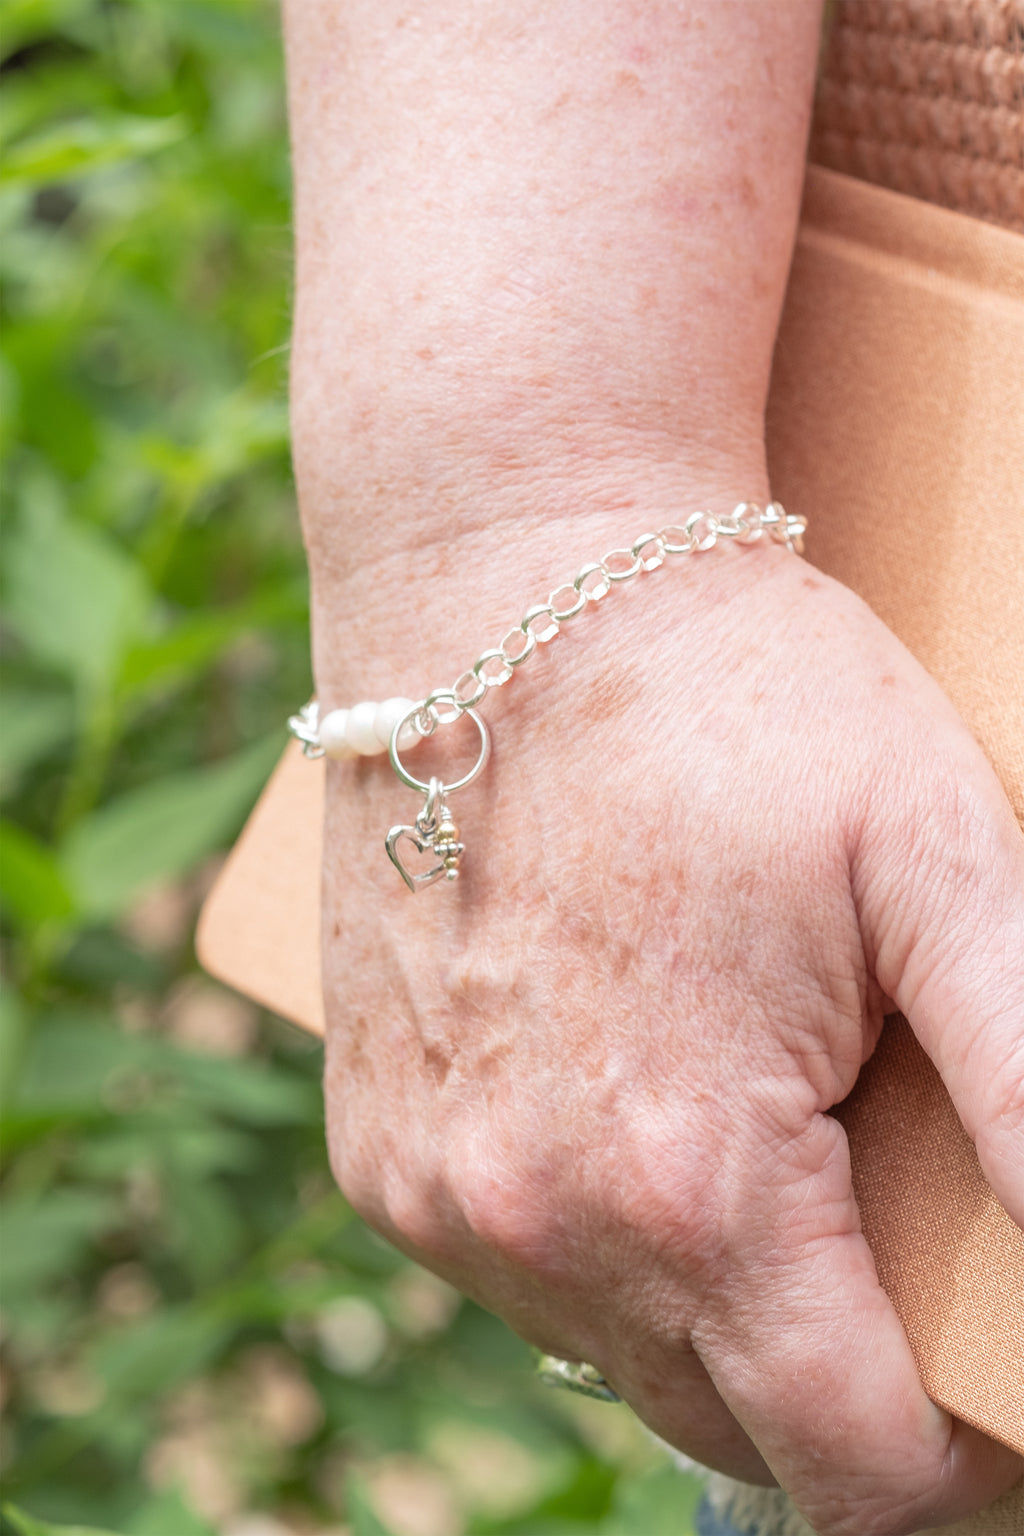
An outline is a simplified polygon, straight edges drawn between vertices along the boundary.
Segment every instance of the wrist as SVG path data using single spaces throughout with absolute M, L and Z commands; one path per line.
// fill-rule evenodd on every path
M 329 680 L 320 687 L 320 701 L 288 722 L 305 747 L 335 758 L 390 753 L 391 766 L 404 784 L 426 796 L 413 824 L 393 824 L 387 839 L 388 855 L 411 890 L 441 878 L 456 880 L 464 847 L 448 806 L 448 796 L 473 784 L 490 757 L 490 733 L 475 709 L 512 679 L 518 669 L 567 630 L 585 644 L 557 647 L 567 664 L 553 681 L 542 665 L 532 671 L 542 685 L 514 702 L 511 710 L 488 711 L 514 724 L 521 747 L 534 761 L 564 744 L 564 703 L 578 692 L 589 693 L 567 712 L 573 735 L 584 747 L 595 726 L 601 733 L 624 710 L 643 713 L 644 735 L 652 724 L 644 701 L 658 700 L 659 715 L 676 713 L 668 702 L 674 697 L 687 713 L 707 684 L 709 668 L 679 667 L 693 656 L 714 658 L 713 672 L 744 666 L 745 652 L 712 630 L 701 639 L 699 622 L 704 605 L 698 600 L 688 634 L 682 633 L 670 603 L 643 603 L 642 626 L 625 626 L 630 593 L 649 586 L 655 572 L 668 568 L 654 585 L 664 589 L 672 567 L 712 561 L 718 544 L 734 549 L 718 556 L 723 581 L 713 606 L 726 607 L 740 569 L 733 563 L 757 543 L 770 555 L 801 548 L 804 522 L 773 503 L 763 508 L 744 501 L 726 515 L 700 510 L 582 564 L 575 575 L 556 585 L 544 603 L 528 605 L 518 625 L 509 626 L 497 646 L 484 647 L 475 662 L 449 682 L 415 689 L 420 702 L 392 697 L 386 702 L 361 701 L 351 709 L 339 708 Z M 475 764 L 452 773 L 427 750 L 428 766 L 406 767 L 404 755 L 438 727 L 459 723 L 462 747 L 470 720 L 478 733 Z M 618 624 L 596 626 L 596 644 L 586 644 L 587 621 L 578 622 L 617 590 L 628 594 L 616 604 Z
M 292 438 L 303 523 L 311 560 L 341 575 L 362 559 L 369 537 L 381 555 L 408 547 L 410 528 L 425 539 L 463 537 L 499 523 L 530 524 L 634 507 L 669 510 L 716 496 L 731 507 L 741 483 L 748 498 L 767 500 L 761 373 L 767 374 L 770 338 L 744 374 L 704 365 L 699 382 L 644 376 L 642 357 L 634 358 L 626 378 L 604 379 L 590 356 L 565 359 L 555 341 L 540 354 L 533 336 L 501 352 L 475 353 L 471 343 L 454 357 L 423 363 L 408 336 L 398 356 L 388 341 L 371 360 L 334 346 L 313 355 L 296 339 L 292 368 Z M 532 357 L 531 379 L 520 377 L 522 355 Z
M 726 520 L 737 505 L 737 492 L 720 490 L 673 505 L 586 505 L 567 518 L 524 513 L 446 541 L 417 542 L 401 556 L 376 558 L 356 575 L 342 579 L 314 565 L 314 644 L 318 695 L 325 711 L 398 694 L 418 700 L 435 688 L 451 688 L 484 651 L 500 645 L 532 606 L 545 603 L 556 588 L 570 586 L 581 567 L 666 526 L 681 526 L 691 514 L 707 509 Z M 728 610 L 754 586 L 762 589 L 759 600 L 771 606 L 770 592 L 779 574 L 777 606 L 786 602 L 796 565 L 766 531 L 752 548 L 722 535 L 719 548 L 694 557 L 668 553 L 657 576 L 610 584 L 607 596 L 561 627 L 573 640 L 569 647 L 558 645 L 559 667 L 597 645 L 626 643 L 641 663 L 659 636 L 674 648 L 685 634 L 712 647 L 735 644 L 735 618 Z M 554 604 L 560 610 L 573 605 L 571 589 Z M 619 573 L 630 565 L 620 557 L 615 565 Z M 551 669 L 530 665 L 538 677 Z

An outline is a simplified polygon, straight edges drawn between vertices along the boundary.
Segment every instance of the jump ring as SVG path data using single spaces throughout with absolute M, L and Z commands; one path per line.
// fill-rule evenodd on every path
M 430 793 L 432 781 L 421 781 L 410 774 L 401 760 L 398 743 L 403 727 L 417 716 L 424 707 L 422 703 L 414 706 L 396 724 L 392 732 L 388 749 L 391 765 L 398 778 L 408 787 L 426 795 Z M 444 781 L 444 794 L 450 794 L 467 786 L 474 781 L 483 770 L 489 758 L 491 745 L 490 734 L 486 725 L 475 709 L 468 707 L 460 711 L 461 716 L 471 719 L 477 728 L 480 738 L 480 749 L 476 763 L 462 778 L 451 782 Z M 437 690 L 446 696 L 442 702 L 449 702 L 452 697 L 450 690 Z M 450 724 L 452 720 L 444 720 L 443 724 Z

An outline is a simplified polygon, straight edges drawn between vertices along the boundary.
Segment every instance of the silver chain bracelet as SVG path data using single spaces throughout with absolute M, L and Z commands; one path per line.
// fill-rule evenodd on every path
M 418 703 L 399 698 L 332 711 L 321 720 L 316 700 L 309 703 L 287 722 L 307 758 L 373 755 L 387 750 L 396 777 L 425 798 L 414 824 L 392 826 L 384 843 L 389 857 L 412 892 L 439 879 L 456 880 L 464 847 L 448 807 L 448 797 L 473 782 L 484 769 L 490 754 L 490 734 L 476 707 L 490 691 L 507 683 L 540 646 L 556 638 L 563 626 L 609 594 L 613 587 L 660 568 L 669 557 L 707 552 L 721 539 L 747 544 L 766 538 L 800 554 L 807 520 L 787 514 L 780 504 L 772 501 L 765 509 L 744 501 L 725 517 L 706 511 L 692 513 L 683 524 L 640 536 L 630 547 L 613 549 L 600 561 L 583 564 L 575 578 L 552 590 L 547 602 L 531 606 L 497 646 L 483 651 L 450 688 L 436 688 Z M 406 767 L 401 754 L 466 715 L 479 732 L 480 744 L 477 759 L 467 773 L 452 782 L 414 777 Z

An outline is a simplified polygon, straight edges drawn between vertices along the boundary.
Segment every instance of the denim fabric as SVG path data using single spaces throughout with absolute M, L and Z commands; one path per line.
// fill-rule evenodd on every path
M 696 1513 L 695 1524 L 697 1536 L 755 1536 L 750 1528 L 742 1530 L 727 1519 L 715 1513 L 706 1498 L 701 1503 Z

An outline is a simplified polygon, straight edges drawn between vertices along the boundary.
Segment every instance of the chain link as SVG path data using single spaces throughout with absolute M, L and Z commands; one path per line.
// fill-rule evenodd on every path
M 721 539 L 746 544 L 765 538 L 800 553 L 807 520 L 789 514 L 775 501 L 763 509 L 743 501 L 727 516 L 705 511 L 692 512 L 682 524 L 644 533 L 629 546 L 610 550 L 602 560 L 586 562 L 572 579 L 556 587 L 545 602 L 529 606 L 518 625 L 508 631 L 498 647 L 485 649 L 451 687 L 434 689 L 409 717 L 409 730 L 423 739 L 472 710 L 493 690 L 509 682 L 517 669 L 527 663 L 538 648 L 556 638 L 563 626 L 609 595 L 615 587 L 656 570 L 677 556 L 707 552 Z M 325 755 L 317 704 L 313 700 L 288 721 L 308 758 Z
M 411 892 L 441 880 L 456 881 L 464 848 L 446 797 L 473 782 L 486 766 L 490 750 L 490 731 L 475 709 L 489 691 L 505 685 L 540 646 L 552 640 L 589 606 L 603 600 L 617 585 L 661 568 L 668 558 L 708 551 L 721 538 L 747 544 L 763 537 L 801 553 L 806 522 L 773 502 L 764 509 L 742 502 L 728 516 L 702 511 L 689 515 L 684 524 L 642 534 L 630 547 L 613 549 L 601 560 L 584 564 L 573 579 L 553 589 L 546 603 L 532 605 L 497 647 L 486 648 L 450 688 L 434 688 L 420 704 L 397 698 L 332 712 L 322 720 L 314 699 L 287 722 L 307 757 L 369 755 L 386 747 L 393 769 L 404 784 L 425 796 L 424 806 L 412 824 L 392 826 L 384 841 L 388 856 Z M 407 770 L 401 755 L 404 748 L 467 716 L 479 733 L 480 745 L 475 765 L 452 783 L 417 779 Z M 614 1401 L 615 1393 L 594 1368 L 552 1359 L 547 1378 Z M 417 861 L 425 854 L 433 857 L 424 869 Z
M 534 653 L 538 645 L 554 640 L 563 626 L 610 593 L 614 586 L 659 569 L 669 557 L 708 552 L 720 539 L 747 544 L 764 537 L 800 554 L 807 519 L 787 514 L 781 504 L 772 501 L 765 509 L 743 501 L 727 516 L 704 511 L 691 514 L 681 528 L 675 525 L 641 535 L 630 547 L 613 549 L 600 561 L 586 563 L 572 580 L 558 585 L 545 602 L 528 607 L 518 627 L 508 633 L 499 648 L 485 650 L 449 690 L 437 690 L 423 706 L 429 714 L 433 700 L 441 698 L 459 713 L 476 706 L 492 688 L 504 685 Z M 520 635 L 526 637 L 523 651 L 513 656 L 508 646 Z

